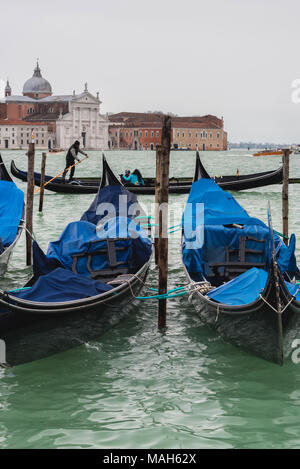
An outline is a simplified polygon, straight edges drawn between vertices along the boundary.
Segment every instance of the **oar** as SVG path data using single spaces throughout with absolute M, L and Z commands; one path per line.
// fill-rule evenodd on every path
M 74 164 L 68 167 L 68 168 L 64 170 L 60 173 L 45 183 L 43 186 L 44 187 L 55 179 L 61 175 L 65 172 L 69 171 L 72 167 L 74 167 L 79 164 L 83 161 L 89 157 L 87 155 L 86 157 Z M 41 187 L 38 188 L 38 189 L 34 191 L 34 194 L 38 193 L 40 191 Z

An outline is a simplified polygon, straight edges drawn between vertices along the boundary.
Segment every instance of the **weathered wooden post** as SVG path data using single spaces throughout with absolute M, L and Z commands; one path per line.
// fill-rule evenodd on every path
M 283 172 L 282 195 L 282 230 L 284 238 L 283 239 L 284 243 L 288 246 L 288 238 L 289 228 L 288 230 L 289 206 L 288 194 L 289 192 L 289 156 L 291 152 L 289 149 L 283 149 Z
M 160 182 L 158 202 L 159 202 L 159 230 L 158 253 L 159 283 L 159 295 L 166 294 L 168 289 L 168 208 L 169 182 L 170 149 L 171 145 L 171 116 L 163 116 L 162 134 L 160 166 Z M 159 299 L 158 318 L 158 327 L 166 327 L 166 319 L 167 299 Z
M 26 214 L 26 265 L 28 266 L 32 264 L 32 244 L 33 222 L 33 203 L 34 181 L 34 164 L 35 146 L 34 142 L 29 144 L 29 149 L 27 154 L 28 158 L 28 163 L 27 186 L 27 191 Z
M 45 181 L 45 175 L 46 159 L 47 155 L 44 151 L 42 154 L 41 173 L 40 193 L 39 206 L 39 212 L 42 212 L 43 208 L 44 187 Z
M 158 227 L 159 221 L 159 198 L 160 180 L 161 162 L 162 148 L 160 144 L 156 149 L 156 173 L 155 194 L 155 223 L 154 236 L 155 258 L 155 263 L 157 266 L 158 262 L 158 245 L 159 231 Z

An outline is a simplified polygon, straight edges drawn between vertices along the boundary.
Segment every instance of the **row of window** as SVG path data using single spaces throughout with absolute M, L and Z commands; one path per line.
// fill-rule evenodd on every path
M 28 108 L 27 112 L 28 114 L 32 114 L 35 113 L 35 109 L 33 108 Z M 53 108 L 49 108 L 48 111 L 50 113 L 54 113 L 54 109 Z
M 40 131 L 44 132 L 46 130 L 43 128 L 36 128 L 36 130 L 33 128 L 29 129 L 31 128 L 28 128 L 24 130 L 27 131 L 36 131 L 36 132 Z M 18 129 L 13 128 L 11 129 L 14 133 L 15 129 L 17 131 Z M 9 129 L 7 128 L 5 128 L 5 130 L 7 133 Z M 1 126 L 0 129 L 0 133 L 2 129 L 2 128 Z M 23 128 L 20 128 L 21 131 L 23 131 Z
M 20 144 L 22 145 L 24 144 L 24 140 L 22 139 L 21 138 Z M 15 141 L 13 138 L 12 140 L 12 145 L 16 144 L 15 143 Z M 43 139 L 41 142 L 42 146 L 43 144 L 44 146 L 45 142 Z M 36 144 L 39 144 L 39 140 L 36 140 Z M 28 139 L 26 142 L 28 144 L 30 143 Z M 1 144 L 1 138 L 0 140 L 0 146 Z
M 125 132 L 126 137 L 130 136 L 130 137 L 134 136 L 138 136 L 138 131 L 135 130 L 134 132 Z M 208 134 L 205 130 L 200 133 L 200 138 L 204 139 L 208 138 Z M 156 133 L 156 137 L 160 137 L 160 132 L 158 131 L 151 131 L 151 137 L 154 137 L 155 132 Z M 140 131 L 139 133 L 140 137 L 142 137 L 144 132 Z M 213 134 L 209 132 L 209 138 L 213 138 Z M 192 137 L 192 131 L 188 132 L 189 137 Z M 148 131 L 145 131 L 145 137 L 148 137 Z M 197 130 L 195 133 L 195 137 L 198 138 L 198 133 Z M 186 134 L 185 132 L 182 132 L 182 137 L 184 138 Z M 220 137 L 220 133 L 217 133 L 216 137 L 219 139 Z M 124 136 L 122 131 L 120 131 L 120 132 L 120 137 Z M 177 132 L 177 137 L 180 137 L 180 132 Z M 117 137 L 119 132 L 115 132 L 115 136 Z
M 202 131 L 200 134 L 200 136 L 203 140 L 204 139 L 208 138 L 208 133 L 206 131 Z M 213 134 L 211 132 L 209 135 L 209 138 L 213 138 Z M 192 137 L 192 132 L 190 132 L 188 133 L 189 137 Z M 216 133 L 218 134 L 216 135 L 219 140 L 220 137 L 220 133 Z M 195 132 L 195 137 L 198 138 L 198 132 Z M 182 132 L 182 136 L 184 139 L 185 135 L 185 132 Z M 177 137 L 180 137 L 180 132 L 177 132 Z
M 128 137 L 130 134 L 130 137 L 135 136 L 137 137 L 138 135 L 138 131 L 133 131 L 135 132 L 125 132 L 126 137 Z M 160 136 L 160 132 L 158 131 L 156 131 L 156 137 L 158 137 Z M 154 137 L 155 131 L 151 131 L 151 137 Z M 143 133 L 141 130 L 139 133 L 140 137 L 144 136 L 143 135 Z M 148 131 L 145 131 L 145 137 L 148 137 Z M 124 136 L 123 135 L 123 133 L 121 130 L 120 132 L 120 137 Z M 116 132 L 115 133 L 116 138 L 118 134 L 117 132 Z

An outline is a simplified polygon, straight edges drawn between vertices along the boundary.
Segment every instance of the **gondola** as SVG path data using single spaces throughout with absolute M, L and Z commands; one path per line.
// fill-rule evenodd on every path
M 281 167 L 276 170 L 246 175 L 222 176 L 214 178 L 215 182 L 221 187 L 226 190 L 236 191 L 256 188 L 274 184 L 281 184 L 283 175 L 283 169 Z M 88 194 L 97 192 L 101 178 L 81 177 L 83 178 L 76 178 L 70 183 L 63 183 L 62 178 L 57 178 L 45 186 L 46 189 L 55 192 L 73 194 Z M 193 179 L 186 177 L 177 178 L 173 177 L 169 181 L 169 192 L 176 194 L 185 194 L 189 193 Z M 144 178 L 145 185 L 141 186 L 125 185 L 130 192 L 143 195 L 151 195 L 155 193 L 155 178 L 148 178 Z M 11 173 L 17 178 L 23 181 L 27 181 L 27 172 L 19 170 L 13 160 L 11 163 Z M 41 177 L 39 173 L 34 173 L 35 185 L 40 186 Z M 207 173 L 199 157 L 199 167 L 203 173 Z M 53 178 L 51 176 L 45 176 L 46 182 Z
M 0 154 L 0 277 L 4 274 L 7 268 L 13 250 L 21 235 L 24 224 L 24 215 L 25 211 L 24 200 L 24 193 L 15 185 L 7 171 L 4 163 Z
M 152 251 L 152 243 L 148 236 L 138 223 L 144 224 L 146 220 L 134 194 L 129 193 L 114 175 L 103 156 L 103 177 L 97 195 L 89 208 L 78 221 L 69 223 L 58 240 L 50 243 L 46 255 L 34 240 L 33 244 L 33 277 L 22 289 L 10 291 L 0 291 L 0 339 L 6 343 L 6 361 L 10 366 L 35 360 L 97 337 L 102 330 L 104 324 L 109 325 L 114 320 L 111 311 L 120 314 L 127 310 L 144 284 L 149 268 Z M 110 313 L 105 316 L 107 309 Z
M 255 355 L 278 364 L 283 364 L 284 359 L 292 354 L 295 339 L 299 338 L 300 328 L 300 297 L 299 272 L 295 257 L 295 236 L 291 235 L 288 248 L 272 229 L 271 216 L 268 227 L 259 219 L 249 216 L 246 212 L 230 194 L 222 190 L 212 179 L 203 177 L 196 167 L 194 182 L 191 189 L 183 217 L 182 261 L 189 284 L 191 299 L 203 322 L 211 326 L 225 340 Z

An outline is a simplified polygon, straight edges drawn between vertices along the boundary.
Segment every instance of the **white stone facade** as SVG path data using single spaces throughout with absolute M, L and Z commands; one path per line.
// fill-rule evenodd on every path
M 56 123 L 56 148 L 68 149 L 73 144 L 75 140 L 79 140 L 82 148 L 93 150 L 107 150 L 109 137 L 108 132 L 109 123 L 108 119 L 100 115 L 100 106 L 101 102 L 98 97 L 95 97 L 86 90 L 80 95 L 73 94 L 69 102 L 69 113 L 60 116 Z

